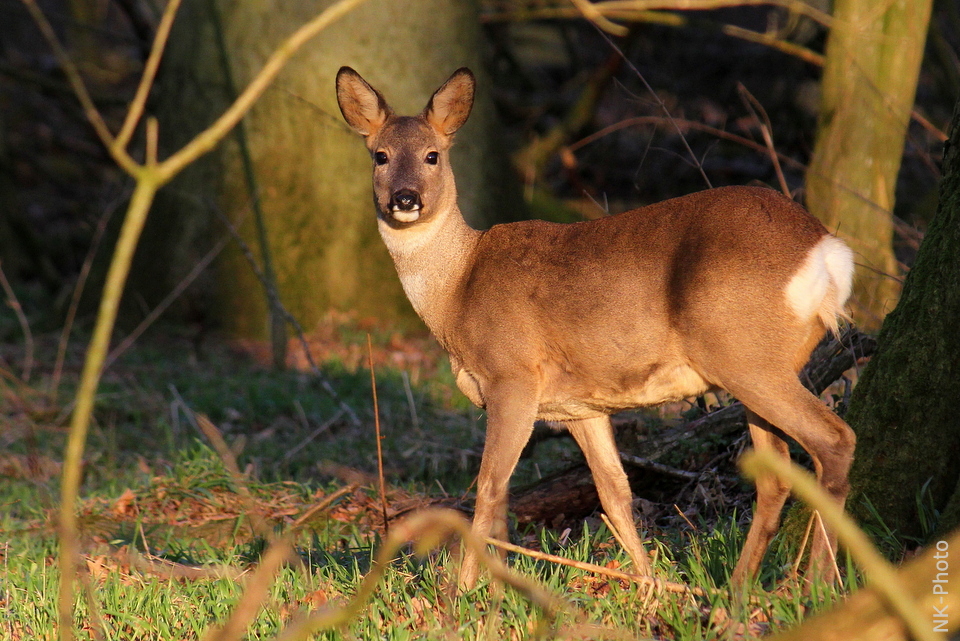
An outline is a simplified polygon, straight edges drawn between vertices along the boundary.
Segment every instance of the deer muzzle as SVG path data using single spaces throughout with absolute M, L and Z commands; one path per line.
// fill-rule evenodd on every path
M 408 223 L 416 221 L 420 216 L 422 206 L 420 194 L 413 190 L 404 188 L 396 191 L 392 194 L 389 204 L 389 210 L 393 218 L 400 222 Z

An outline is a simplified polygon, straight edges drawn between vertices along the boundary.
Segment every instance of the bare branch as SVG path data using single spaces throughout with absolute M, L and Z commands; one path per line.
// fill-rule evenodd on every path
M 599 28 L 615 36 L 625 36 L 629 32 L 626 28 L 613 22 L 608 19 L 597 9 L 596 5 L 588 0 L 570 0 L 574 5 L 586 19 L 592 22 Z
M 666 581 L 643 575 L 638 575 L 575 560 L 548 553 L 519 546 L 488 537 L 486 543 L 503 550 L 523 555 L 532 558 L 587 571 L 593 573 L 611 578 L 649 586 L 658 591 L 685 594 L 691 594 L 695 596 L 706 597 L 710 595 L 707 591 L 683 584 Z
M 78 69 L 61 44 L 53 28 L 34 0 L 21 0 L 30 13 L 45 39 L 51 47 L 84 111 L 86 116 L 104 145 L 109 151 L 115 162 L 131 176 L 136 176 L 140 168 L 124 149 L 116 147 L 114 138 L 93 101 Z
M 805 16 L 827 27 L 831 26 L 833 20 L 830 15 L 801 0 L 607 0 L 593 3 L 587 15 L 591 17 L 595 15 L 608 19 L 618 19 L 627 21 L 648 20 L 653 12 L 674 11 L 698 11 L 743 6 L 774 6 L 784 8 L 792 13 Z M 577 17 L 581 15 L 580 2 L 572 2 L 576 6 L 572 7 L 565 0 L 551 5 L 543 2 L 517 3 L 508 4 L 509 9 L 487 16 L 487 19 L 497 19 Z
M 700 173 L 708 188 L 712 188 L 712 183 L 707 175 L 699 158 L 697 158 L 680 128 L 678 124 L 661 98 L 654 90 L 639 70 L 633 63 L 624 53 L 603 31 L 598 28 L 600 34 L 610 47 L 620 55 L 624 62 L 629 68 L 640 80 L 650 95 L 658 105 L 665 115 L 665 116 L 679 136 L 691 160 Z
M 738 83 L 738 91 L 744 104 L 750 111 L 761 130 L 762 135 L 781 187 L 782 193 L 788 198 L 792 198 L 791 194 L 778 159 L 772 136 L 772 125 L 769 117 L 762 105 L 742 83 Z
M 24 314 L 23 309 L 1 267 L 0 268 L 0 284 L 7 298 L 7 305 L 14 311 L 23 332 L 25 341 L 25 351 L 23 372 L 21 377 L 24 383 L 28 382 L 32 371 L 34 356 L 34 343 L 28 320 Z
M 125 149 L 142 114 L 151 88 L 155 79 L 157 70 L 176 14 L 182 0 L 170 0 L 166 6 L 155 35 L 151 51 L 146 63 L 141 79 L 122 126 L 114 142 L 118 149 Z
M 209 127 L 158 167 L 162 183 L 167 182 L 186 166 L 202 155 L 212 150 L 219 142 L 241 119 L 278 74 L 286 63 L 299 49 L 302 45 L 332 23 L 345 15 L 366 0 L 342 0 L 324 11 L 318 16 L 300 28 L 273 52 L 259 73 L 250 83 L 233 104 Z

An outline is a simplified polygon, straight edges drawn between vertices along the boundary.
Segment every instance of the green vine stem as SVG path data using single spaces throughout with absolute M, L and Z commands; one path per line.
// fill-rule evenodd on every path
M 150 152 L 143 164 L 137 163 L 126 150 L 133 128 L 142 114 L 149 86 L 166 42 L 180 0 L 172 0 L 167 6 L 151 52 L 150 61 L 120 134 L 116 137 L 108 130 L 102 117 L 90 98 L 79 72 L 60 43 L 54 31 L 34 0 L 22 0 L 61 64 L 89 120 L 114 159 L 137 183 L 127 210 L 107 276 L 92 337 L 88 347 L 72 416 L 61 481 L 60 534 L 59 638 L 68 641 L 74 639 L 73 622 L 74 587 L 79 556 L 79 542 L 76 512 L 76 502 L 80 485 L 83 453 L 98 386 L 131 262 L 152 203 L 158 190 L 198 157 L 212 150 L 241 119 L 299 48 L 325 28 L 367 0 L 341 0 L 301 27 L 276 49 L 257 76 L 219 119 L 172 156 L 161 162 Z M 151 120 L 147 126 L 148 149 L 154 150 L 157 135 L 156 120 Z

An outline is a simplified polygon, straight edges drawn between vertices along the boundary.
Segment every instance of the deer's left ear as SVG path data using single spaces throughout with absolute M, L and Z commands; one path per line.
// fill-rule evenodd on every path
M 475 87 L 476 83 L 474 75 L 468 68 L 464 67 L 454 72 L 448 80 L 433 94 L 422 115 L 431 126 L 440 134 L 444 136 L 452 136 L 466 121 L 471 111 L 474 100 Z

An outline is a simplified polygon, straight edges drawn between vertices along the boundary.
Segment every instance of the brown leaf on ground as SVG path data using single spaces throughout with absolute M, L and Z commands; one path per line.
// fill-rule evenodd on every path
M 62 466 L 60 462 L 46 456 L 11 454 L 0 454 L 0 477 L 29 480 L 44 483 L 55 477 L 59 476 Z
M 331 311 L 304 335 L 310 355 L 316 364 L 332 361 L 337 361 L 351 371 L 368 366 L 366 335 L 371 334 L 373 349 L 373 360 L 375 367 L 387 365 L 408 372 L 414 385 L 420 377 L 429 377 L 436 373 L 438 364 L 446 360 L 446 353 L 430 335 L 403 335 L 389 326 L 370 318 L 358 318 L 356 314 Z M 301 340 L 296 336 L 289 339 L 287 351 L 287 366 L 304 371 L 309 370 L 310 366 Z M 265 366 L 269 366 L 272 357 L 269 345 L 264 342 L 245 340 L 234 343 L 239 349 L 251 355 Z
M 116 501 L 113 506 L 111 511 L 114 516 L 118 518 L 125 517 L 135 517 L 138 512 L 136 502 L 136 496 L 134 492 L 128 488 L 123 493 Z

